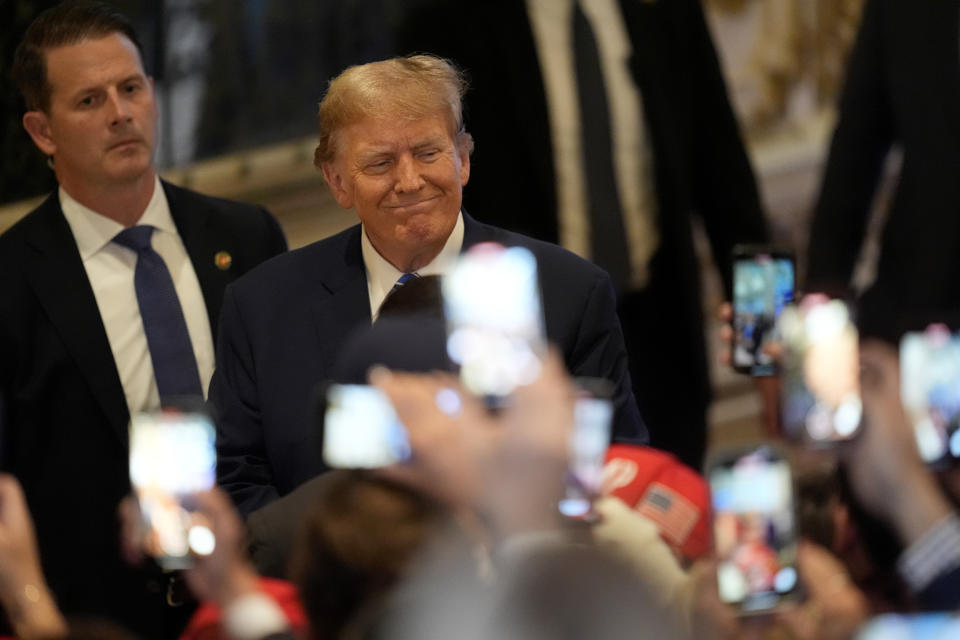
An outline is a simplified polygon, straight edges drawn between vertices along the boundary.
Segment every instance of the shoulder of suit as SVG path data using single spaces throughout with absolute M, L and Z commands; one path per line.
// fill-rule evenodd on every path
M 0 252 L 6 251 L 18 244 L 22 244 L 29 233 L 39 226 L 49 223 L 51 217 L 60 213 L 59 203 L 56 190 L 37 206 L 0 235 Z
M 317 241 L 306 246 L 279 254 L 262 263 L 237 280 L 232 286 L 260 288 L 267 286 L 282 285 L 290 280 L 303 276 L 315 278 L 328 272 L 347 268 L 352 264 L 359 264 L 362 268 L 362 257 L 360 251 L 360 225 L 356 225 L 327 238 Z
M 482 240 L 497 242 L 505 246 L 521 246 L 530 250 L 536 257 L 541 267 L 541 273 L 547 268 L 554 269 L 559 268 L 568 272 L 580 272 L 587 276 L 595 277 L 606 274 L 601 268 L 589 261 L 558 245 L 498 227 L 479 222 L 474 219 L 469 223 L 476 226 L 476 234 Z

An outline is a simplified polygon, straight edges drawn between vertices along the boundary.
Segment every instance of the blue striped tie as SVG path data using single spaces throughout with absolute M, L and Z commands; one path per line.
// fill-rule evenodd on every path
M 399 277 L 386 297 L 388 297 L 404 286 L 406 283 L 415 278 L 419 278 L 419 275 L 415 273 L 405 273 Z
M 203 392 L 196 361 L 183 312 L 169 271 L 162 258 L 151 246 L 151 237 L 155 227 L 140 225 L 128 228 L 116 235 L 113 241 L 134 251 L 138 254 L 134 277 L 135 290 L 162 406 L 167 405 L 179 398 L 203 396 Z

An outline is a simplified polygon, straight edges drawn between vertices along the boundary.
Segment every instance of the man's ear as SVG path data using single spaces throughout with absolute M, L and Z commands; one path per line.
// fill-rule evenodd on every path
M 328 185 L 335 199 L 342 208 L 350 210 L 353 206 L 353 201 L 352 190 L 348 188 L 347 179 L 338 167 L 336 162 L 328 161 L 321 164 L 321 170 Z
M 53 139 L 47 114 L 39 110 L 33 110 L 25 113 L 22 120 L 23 126 L 37 147 L 47 156 L 51 156 L 55 155 L 56 145 Z
M 474 145 L 472 136 L 468 132 L 464 131 L 458 135 L 456 142 L 456 153 L 458 154 L 460 162 L 460 168 L 459 175 L 462 187 L 466 186 L 469 179 L 471 166 L 470 163 L 470 158 Z

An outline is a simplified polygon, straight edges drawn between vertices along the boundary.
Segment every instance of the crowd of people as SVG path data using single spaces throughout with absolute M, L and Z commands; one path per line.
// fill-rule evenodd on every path
M 483 221 L 535 213 L 535 198 L 518 195 L 531 163 L 490 178 L 521 152 L 486 153 L 468 128 L 499 109 L 483 85 L 495 75 L 479 68 L 473 104 L 464 73 L 446 57 L 472 56 L 467 40 L 427 42 L 413 25 L 403 32 L 419 53 L 351 66 L 331 80 L 318 107 L 319 140 L 314 160 L 338 205 L 356 212 L 360 225 L 290 253 L 277 222 L 262 208 L 201 195 L 160 180 L 153 162 L 157 119 L 153 82 L 143 67 L 139 39 L 124 16 L 102 1 L 70 0 L 42 13 L 27 30 L 14 58 L 14 74 L 25 100 L 24 128 L 47 159 L 60 187 L 0 238 L 0 601 L 11 633 L 22 638 L 478 638 L 852 638 L 875 613 L 960 609 L 960 480 L 952 467 L 935 475 L 921 458 L 902 396 L 897 352 L 868 330 L 856 357 L 863 416 L 856 436 L 825 451 L 796 450 L 789 456 L 798 477 L 796 520 L 804 536 L 795 553 L 799 597 L 761 615 L 745 615 L 717 592 L 725 562 L 767 589 L 781 569 L 782 530 L 757 516 L 713 517 L 706 480 L 699 474 L 705 442 L 706 371 L 701 340 L 657 329 L 682 317 L 702 331 L 688 220 L 691 207 L 706 218 L 720 263 L 729 265 L 729 244 L 765 238 L 756 193 L 698 2 L 532 2 L 516 15 L 540 60 L 568 59 L 542 70 L 551 131 L 539 131 L 558 164 L 544 169 L 555 240 L 572 241 L 569 229 L 610 229 L 599 200 L 593 126 L 580 84 L 600 73 L 611 85 L 608 131 L 630 130 L 627 151 L 607 139 L 607 187 L 621 192 L 614 224 L 630 241 L 618 263 L 595 236 L 587 252 L 608 271 L 564 248 Z M 527 380 L 498 402 L 466 388 L 448 354 L 444 282 L 465 252 L 519 246 L 537 261 L 543 342 Z M 187 569 L 162 568 L 145 550 L 147 520 L 131 491 L 128 426 L 138 413 L 193 410 L 202 405 L 216 423 L 216 485 L 181 499 L 194 516 Z M 317 394 L 328 383 L 369 384 L 387 399 L 405 433 L 403 460 L 373 468 L 331 468 L 318 445 L 324 433 Z M 581 486 L 589 505 L 574 517 L 559 513 L 568 488 L 581 379 L 602 379 L 611 407 L 606 489 Z M 630 149 L 644 159 L 645 184 L 660 200 L 651 210 L 630 210 L 645 197 L 624 185 Z M 876 24 L 889 2 L 871 1 L 854 60 L 860 68 L 873 52 Z M 629 55 L 631 41 L 676 54 L 679 67 L 658 69 Z M 573 56 L 543 43 L 572 17 Z M 472 215 L 463 208 L 476 145 L 480 182 Z M 710 91 L 702 119 L 688 81 Z M 558 107 L 567 96 L 582 101 L 578 117 Z M 438 26 L 449 7 L 423 3 Z M 634 243 L 639 228 L 658 235 L 643 248 Z M 623 116 L 640 95 L 646 115 Z M 570 209 L 592 210 L 570 228 Z M 630 58 L 630 77 L 609 70 Z M 657 364 L 666 351 L 678 359 L 665 370 Z M 680 442 L 673 454 L 648 446 Z M 479 7 L 476 25 L 491 24 Z

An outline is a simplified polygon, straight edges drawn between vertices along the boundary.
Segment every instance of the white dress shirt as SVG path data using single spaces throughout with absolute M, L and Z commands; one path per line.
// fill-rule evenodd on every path
M 615 177 L 622 206 L 631 264 L 630 285 L 641 289 L 647 282 L 649 261 L 658 245 L 659 237 L 654 222 L 657 210 L 652 170 L 652 154 L 644 126 L 642 99 L 628 67 L 632 48 L 617 0 L 578 0 L 595 33 L 610 113 Z M 556 177 L 560 244 L 585 258 L 590 258 L 590 227 L 581 140 L 580 113 L 574 65 L 572 23 L 573 0 L 526 0 L 546 94 Z
M 136 251 L 112 242 L 113 238 L 124 229 L 122 225 L 86 207 L 75 200 L 61 187 L 59 193 L 61 207 L 75 240 L 96 300 L 131 415 L 140 412 L 157 410 L 160 406 L 158 390 L 134 286 L 134 275 L 137 259 Z M 156 227 L 151 239 L 152 248 L 163 258 L 171 275 L 183 312 L 196 359 L 202 387 L 206 393 L 214 367 L 214 353 L 211 329 L 201 288 L 192 264 L 173 221 L 162 186 L 157 178 L 151 199 L 137 224 Z
M 366 271 L 372 321 L 377 319 L 381 305 L 400 277 L 405 275 L 379 254 L 370 242 L 364 229 L 361 235 L 362 256 Z M 441 251 L 432 261 L 416 272 L 418 276 L 443 275 L 453 265 L 462 249 L 464 234 L 464 223 L 461 211 L 454 227 Z

